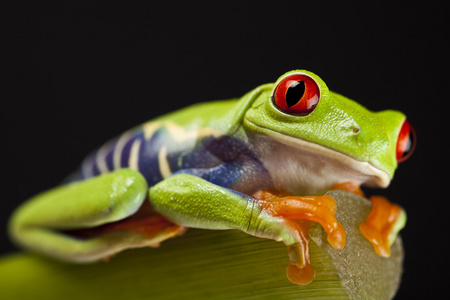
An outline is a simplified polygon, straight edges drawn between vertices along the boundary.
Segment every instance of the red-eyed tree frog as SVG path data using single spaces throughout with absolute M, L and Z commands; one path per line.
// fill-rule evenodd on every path
M 309 263 L 308 244 L 308 230 L 311 222 L 318 222 L 327 233 L 329 243 L 336 248 L 345 247 L 346 231 L 334 217 L 337 208 L 333 198 L 323 193 L 335 187 L 360 193 L 359 186 L 388 187 L 398 163 L 410 155 L 413 144 L 413 130 L 402 113 L 390 110 L 374 113 L 355 102 L 330 90 L 318 76 L 306 70 L 295 70 L 282 75 L 275 83 L 262 85 L 238 99 L 194 105 L 152 120 L 126 132 L 104 145 L 87 157 L 76 172 L 62 185 L 34 197 L 17 209 L 10 221 L 10 235 L 20 245 L 59 259 L 76 262 L 89 262 L 107 258 L 124 249 L 147 246 L 158 246 L 160 242 L 184 232 L 187 227 L 210 229 L 237 229 L 254 236 L 281 241 L 288 246 L 290 263 L 286 272 L 293 283 L 308 284 L 314 277 L 314 270 Z M 389 256 L 389 246 L 405 223 L 406 215 L 402 209 L 382 199 L 373 202 L 373 212 L 361 226 L 361 232 L 370 240 L 379 254 Z

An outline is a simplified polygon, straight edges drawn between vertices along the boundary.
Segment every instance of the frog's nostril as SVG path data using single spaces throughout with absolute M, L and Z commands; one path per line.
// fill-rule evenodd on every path
M 356 134 L 360 132 L 360 128 L 358 126 L 354 126 L 356 127 L 353 127 L 353 133 Z
M 416 144 L 416 137 L 415 132 L 413 128 L 409 122 L 405 120 L 400 131 L 397 141 L 396 153 L 397 161 L 402 162 L 409 158 L 413 152 Z

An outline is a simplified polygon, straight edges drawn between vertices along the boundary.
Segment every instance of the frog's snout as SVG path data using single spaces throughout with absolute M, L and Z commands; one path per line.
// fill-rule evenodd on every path
M 415 148 L 416 142 L 416 135 L 414 130 L 411 124 L 406 120 L 405 120 L 402 126 L 397 139 L 396 154 L 396 158 L 399 163 L 404 161 L 409 158 L 412 154 Z

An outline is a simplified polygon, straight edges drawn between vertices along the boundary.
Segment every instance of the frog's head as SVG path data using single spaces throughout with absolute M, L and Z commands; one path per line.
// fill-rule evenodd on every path
M 244 126 L 251 131 L 289 149 L 270 154 L 275 164 L 284 158 L 276 155 L 284 155 L 288 152 L 302 152 L 296 157 L 307 157 L 307 161 L 303 161 L 310 169 L 301 176 L 305 176 L 322 171 L 316 178 L 329 177 L 329 182 L 322 185 L 337 183 L 339 177 L 371 186 L 385 187 L 389 185 L 398 163 L 404 160 L 411 154 L 413 147 L 413 129 L 407 121 L 405 115 L 397 111 L 388 110 L 380 112 L 372 112 L 352 100 L 330 91 L 322 80 L 313 73 L 302 70 L 287 72 L 274 83 L 262 86 L 259 93 L 255 93 L 255 98 L 244 116 Z

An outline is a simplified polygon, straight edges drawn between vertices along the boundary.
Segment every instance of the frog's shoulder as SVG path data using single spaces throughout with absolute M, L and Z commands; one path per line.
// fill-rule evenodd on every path
M 191 105 L 171 113 L 163 115 L 151 121 L 161 124 L 164 124 L 168 122 L 176 124 L 187 129 L 192 129 L 209 128 L 220 131 L 223 133 L 231 133 L 237 130 L 242 123 L 245 114 L 251 106 L 256 98 L 264 91 L 271 89 L 272 85 L 263 85 L 249 92 L 240 98 L 200 103 Z

